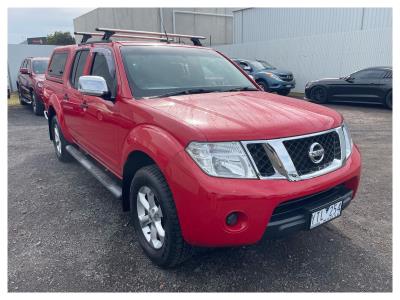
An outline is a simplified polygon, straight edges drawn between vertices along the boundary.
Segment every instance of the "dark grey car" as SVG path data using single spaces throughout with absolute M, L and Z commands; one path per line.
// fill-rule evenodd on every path
M 325 103 L 330 101 L 337 102 L 377 103 L 383 104 L 392 110 L 392 67 L 372 67 L 363 69 L 346 76 L 338 78 L 327 78 L 308 82 L 305 87 L 305 92 L 306 98 L 310 99 L 318 103 Z

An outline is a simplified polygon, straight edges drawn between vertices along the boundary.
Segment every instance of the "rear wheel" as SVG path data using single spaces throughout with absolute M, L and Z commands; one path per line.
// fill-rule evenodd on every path
M 132 180 L 130 188 L 130 202 L 134 228 L 139 242 L 147 256 L 157 265 L 164 268 L 173 267 L 179 264 L 191 256 L 191 248 L 183 239 L 172 194 L 164 177 L 156 165 L 151 165 L 142 168 L 137 172 Z
M 42 102 L 40 101 L 35 92 L 32 92 L 32 108 L 35 115 L 39 116 L 43 116 L 44 108 L 44 106 Z
M 280 95 L 285 96 L 286 96 L 290 93 L 290 89 L 288 90 L 280 90 L 276 92 Z
M 327 102 L 328 94 L 326 88 L 318 86 L 316 87 L 314 87 L 311 91 L 311 99 L 315 102 L 320 104 L 325 103 Z
M 390 109 L 392 109 L 392 91 L 390 91 L 386 96 L 385 102 L 386 106 Z
M 62 161 L 63 162 L 68 162 L 72 160 L 72 158 L 70 154 L 66 151 L 66 147 L 68 143 L 64 138 L 60 127 L 58 122 L 57 117 L 53 117 L 51 121 L 51 125 L 53 139 L 53 143 L 58 160 Z

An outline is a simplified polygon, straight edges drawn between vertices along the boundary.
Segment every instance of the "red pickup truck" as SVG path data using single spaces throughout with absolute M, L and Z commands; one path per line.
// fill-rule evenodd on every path
M 59 160 L 65 162 L 75 158 L 111 192 L 122 201 L 123 209 L 131 214 L 138 241 L 151 260 L 162 267 L 175 266 L 191 255 L 194 246 L 219 247 L 244 245 L 256 243 L 263 237 L 280 237 L 301 230 L 310 230 L 339 216 L 354 197 L 359 184 L 361 163 L 359 150 L 353 143 L 347 126 L 339 113 L 326 107 L 265 92 L 244 72 L 234 63 L 217 51 L 199 46 L 175 44 L 168 42 L 130 42 L 110 41 L 107 36 L 103 41 L 55 48 L 51 58 L 44 85 L 44 96 L 50 136 Z

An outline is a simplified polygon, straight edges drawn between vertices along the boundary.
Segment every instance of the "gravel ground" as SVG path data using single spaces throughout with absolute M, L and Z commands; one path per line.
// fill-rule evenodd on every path
M 303 232 L 283 240 L 264 240 L 253 246 L 213 250 L 197 256 L 173 270 L 163 270 L 153 265 L 144 255 L 136 239 L 128 214 L 122 212 L 120 203 L 76 162 L 65 164 L 58 162 L 48 136 L 45 118 L 34 116 L 28 107 L 10 107 L 8 115 L 8 288 L 10 292 L 56 291 L 60 292 L 113 291 L 125 292 L 130 291 L 300 291 L 392 291 L 392 113 L 384 108 L 373 106 L 330 105 L 345 116 L 352 131 L 354 140 L 360 147 L 363 157 L 363 166 L 361 187 L 355 200 L 343 213 L 342 217 L 310 232 Z

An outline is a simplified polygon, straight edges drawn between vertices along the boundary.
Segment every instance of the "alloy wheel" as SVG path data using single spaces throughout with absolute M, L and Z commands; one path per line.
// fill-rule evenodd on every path
M 55 125 L 54 128 L 54 139 L 57 151 L 61 156 L 62 147 L 61 149 L 61 142 L 59 130 L 57 125 Z
M 163 224 L 163 216 L 161 208 L 155 195 L 153 191 L 147 186 L 142 186 L 139 190 L 137 196 L 137 215 L 142 232 L 147 242 L 155 249 L 159 249 L 163 246 L 165 238 L 165 232 Z

